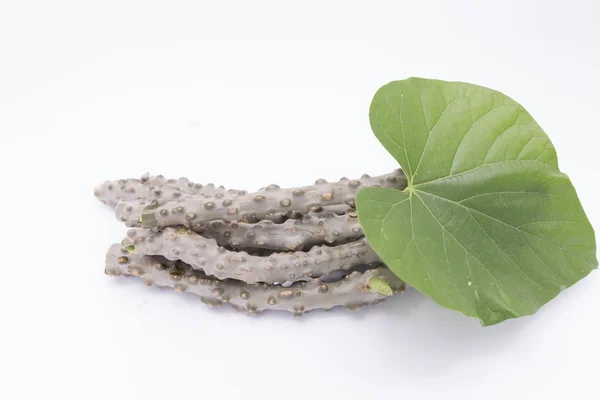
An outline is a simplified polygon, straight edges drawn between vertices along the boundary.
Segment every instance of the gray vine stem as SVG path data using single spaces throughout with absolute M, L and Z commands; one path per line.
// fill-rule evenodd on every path
M 355 271 L 339 281 L 332 283 L 326 283 L 318 279 L 313 279 L 307 282 L 297 282 L 289 287 L 285 287 L 262 284 L 250 284 L 235 280 L 221 280 L 206 275 L 183 262 L 167 260 L 163 258 L 129 253 L 116 243 L 109 248 L 106 258 L 106 273 L 111 276 L 132 275 L 141 278 L 146 286 L 170 287 L 179 292 L 189 292 L 199 295 L 201 301 L 209 306 L 220 306 L 228 302 L 236 309 L 253 316 L 265 310 L 288 311 L 298 316 L 315 309 L 323 309 L 328 310 L 336 306 L 344 306 L 351 310 L 357 310 L 366 305 L 378 304 L 391 295 L 405 290 L 405 284 L 386 268 L 380 267 L 368 270 L 363 273 Z
M 379 256 L 373 251 L 364 238 L 356 241 L 335 246 L 314 246 L 309 251 L 283 252 L 274 253 L 268 256 L 259 256 L 251 255 L 244 251 L 230 251 L 218 245 L 215 240 L 206 238 L 186 228 L 174 228 L 170 227 L 157 232 L 146 229 L 136 228 L 129 230 L 121 245 L 137 254 L 161 256 L 171 260 L 181 260 L 196 269 L 202 270 L 209 275 L 213 275 L 220 279 L 236 279 L 251 283 L 263 282 L 269 284 L 282 283 L 308 277 L 317 277 L 341 270 L 349 270 L 360 265 L 381 263 Z
M 345 204 L 355 208 L 355 195 L 363 187 L 386 187 L 400 189 L 406 188 L 406 177 L 400 169 L 391 173 L 376 177 L 365 175 L 356 180 L 350 180 L 346 178 L 334 183 L 328 183 L 323 180 L 318 180 L 314 185 L 298 188 L 282 189 L 276 185 L 270 185 L 262 191 L 249 194 L 244 191 L 234 194 L 225 194 L 220 198 L 183 197 L 177 201 L 171 201 L 163 202 L 153 201 L 142 210 L 141 221 L 142 227 L 158 230 L 170 226 L 189 226 L 199 221 L 209 221 L 222 220 L 227 222 L 238 221 L 255 221 L 264 219 L 273 214 L 281 213 L 296 212 L 303 215 L 313 210 L 319 210 L 326 206 Z M 127 220 L 127 215 L 117 215 L 120 220 Z

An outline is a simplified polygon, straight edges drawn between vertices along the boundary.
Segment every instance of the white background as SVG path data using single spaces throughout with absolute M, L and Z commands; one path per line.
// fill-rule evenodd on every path
M 501 399 L 598 399 L 600 274 L 596 271 L 533 316 L 482 329 L 477 321 L 440 307 L 413 289 L 379 306 L 353 313 L 342 309 L 329 313 L 314 312 L 300 319 L 272 312 L 253 319 L 228 308 L 208 309 L 194 296 L 145 287 L 137 279 L 109 278 L 103 274 L 105 250 L 127 231 L 92 194 L 93 186 L 107 179 L 138 177 L 145 172 L 253 190 L 273 182 L 286 186 L 310 184 L 317 178 L 334 179 L 387 172 L 397 165 L 369 131 L 368 109 L 373 93 L 386 82 L 413 76 L 472 82 L 500 90 L 525 105 L 557 146 L 562 170 L 569 174 L 593 225 L 600 227 L 598 172 L 600 65 L 600 4 L 596 1 L 272 1 L 3 1 L 0 6 L 0 129 L 2 281 L 0 293 L 0 399 L 136 399 L 175 398 L 240 399 L 398 399 Z

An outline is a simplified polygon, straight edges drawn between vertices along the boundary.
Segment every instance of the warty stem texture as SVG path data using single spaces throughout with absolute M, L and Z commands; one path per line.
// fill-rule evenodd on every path
M 174 228 L 170 227 L 158 232 L 138 228 L 129 230 L 121 245 L 125 247 L 135 246 L 135 254 L 162 256 L 170 260 L 180 260 L 190 265 L 195 269 L 201 270 L 220 279 L 236 279 L 251 283 L 263 282 L 270 284 L 287 282 L 306 277 L 319 277 L 340 270 L 348 270 L 360 265 L 381 263 L 380 258 L 368 244 L 365 239 L 335 246 L 314 246 L 307 252 L 282 252 L 264 256 L 251 255 L 244 251 L 230 251 L 218 245 L 214 239 L 209 239 L 199 235 L 187 228 Z
M 328 183 L 323 180 L 318 180 L 315 185 L 298 188 L 282 189 L 275 185 L 268 186 L 265 190 L 249 194 L 242 191 L 236 195 L 225 194 L 221 199 L 207 199 L 195 197 L 183 198 L 176 202 L 156 203 L 146 206 L 142 212 L 141 221 L 142 227 L 158 230 L 170 226 L 189 226 L 198 222 L 221 220 L 226 222 L 239 221 L 243 222 L 261 220 L 273 214 L 295 211 L 303 215 L 312 210 L 319 210 L 326 206 L 345 204 L 355 208 L 355 195 L 362 187 L 384 187 L 395 188 L 400 190 L 406 187 L 406 178 L 401 170 L 397 170 L 391 173 L 376 177 L 370 177 L 364 174 L 359 180 L 341 180 L 335 183 Z
M 220 306 L 229 302 L 233 308 L 251 315 L 257 314 L 264 310 L 278 310 L 290 312 L 298 316 L 315 309 L 330 309 L 336 306 L 344 306 L 351 310 L 357 310 L 366 305 L 378 304 L 388 297 L 369 285 L 370 279 L 378 286 L 387 284 L 391 293 L 404 292 L 405 284 L 386 268 L 382 267 L 368 270 L 363 273 L 355 271 L 336 283 L 326 283 L 318 279 L 313 279 L 308 282 L 297 282 L 290 287 L 272 286 L 264 284 L 249 284 L 235 280 L 219 280 L 206 275 L 183 262 L 170 261 L 163 258 L 129 253 L 116 243 L 110 247 L 106 257 L 106 273 L 111 276 L 132 275 L 141 278 L 146 286 L 170 287 L 179 292 L 191 292 L 200 296 L 201 301 L 209 306 Z

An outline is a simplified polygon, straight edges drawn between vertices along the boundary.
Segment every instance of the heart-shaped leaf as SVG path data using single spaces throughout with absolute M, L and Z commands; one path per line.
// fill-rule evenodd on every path
M 559 171 L 555 149 L 546 134 L 522 106 L 499 92 L 471 84 L 412 78 L 387 84 L 376 93 L 370 108 L 371 126 L 378 139 L 400 164 L 407 176 L 409 184 L 404 191 L 380 188 L 364 188 L 356 198 L 360 221 L 369 243 L 396 275 L 443 306 L 480 319 L 485 326 L 508 319 L 532 314 L 562 291 L 584 277 L 598 265 L 594 233 L 568 177 Z

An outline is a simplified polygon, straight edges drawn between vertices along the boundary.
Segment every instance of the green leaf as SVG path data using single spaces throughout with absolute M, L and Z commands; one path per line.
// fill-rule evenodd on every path
M 409 184 L 404 191 L 381 188 L 365 188 L 359 192 L 356 201 L 360 221 L 369 243 L 397 276 L 442 305 L 480 319 L 483 325 L 491 325 L 507 319 L 533 314 L 562 290 L 579 281 L 598 265 L 594 233 L 569 178 L 559 170 L 555 149 L 546 134 L 521 105 L 499 92 L 471 84 L 412 78 L 387 84 L 376 93 L 370 108 L 371 126 L 378 139 L 400 164 L 407 176 Z

